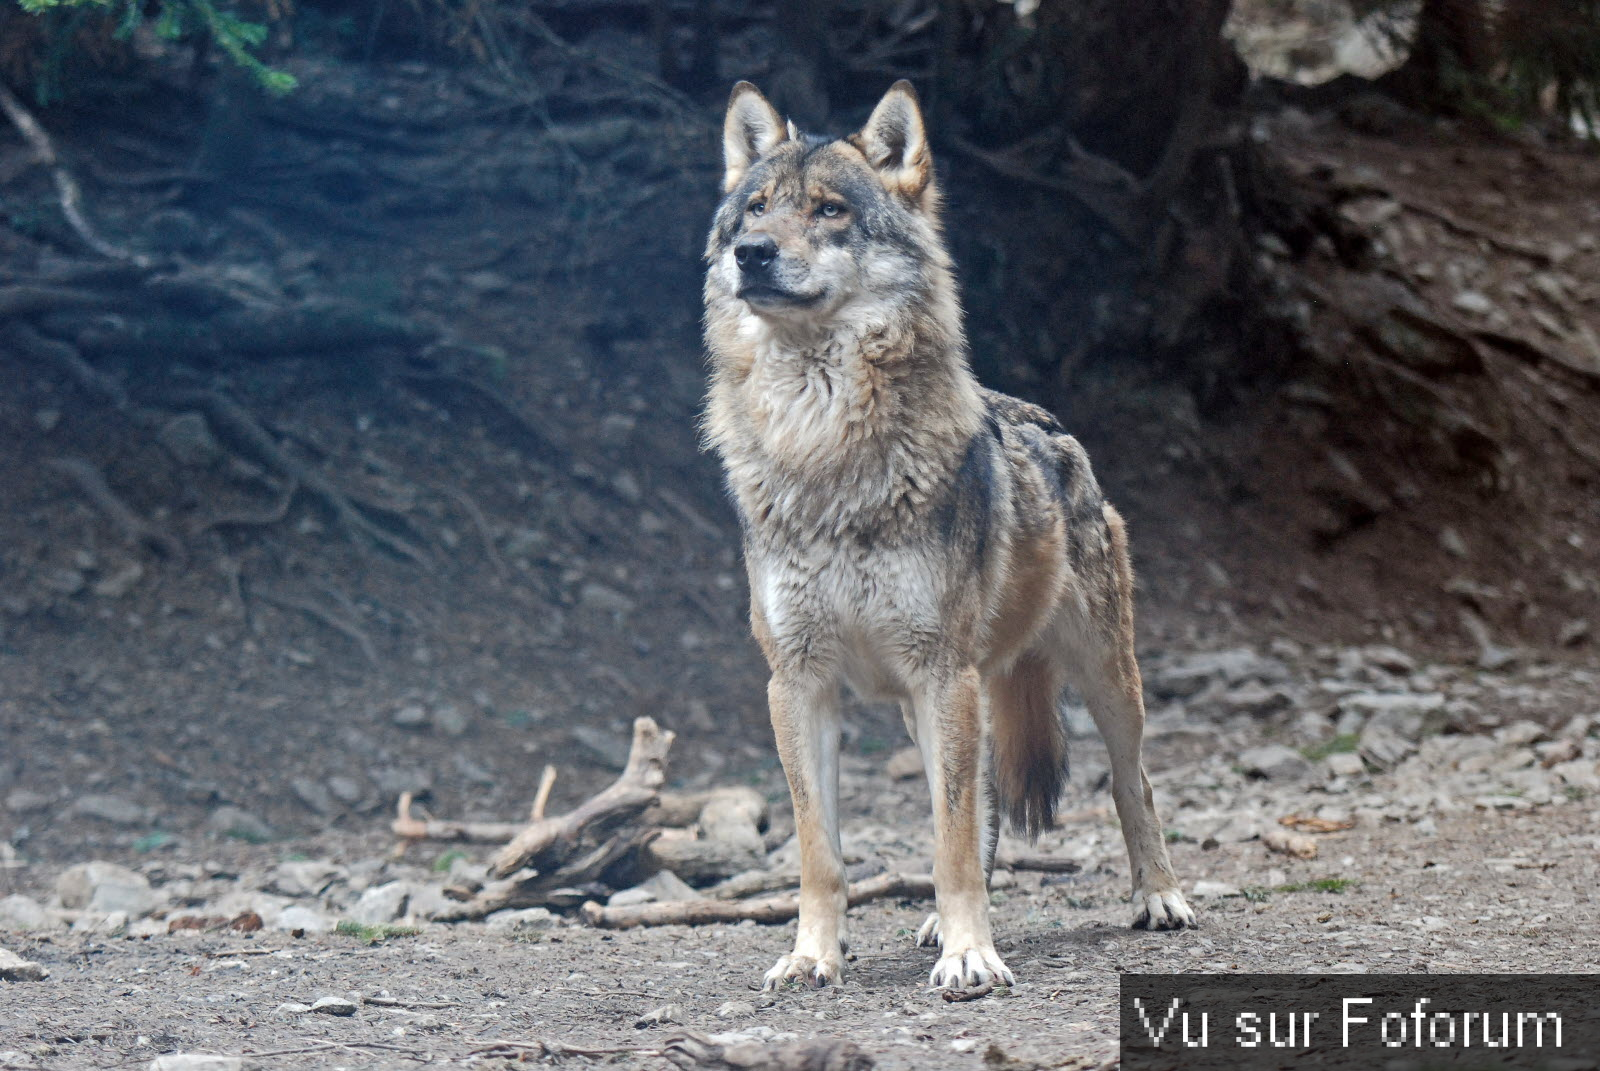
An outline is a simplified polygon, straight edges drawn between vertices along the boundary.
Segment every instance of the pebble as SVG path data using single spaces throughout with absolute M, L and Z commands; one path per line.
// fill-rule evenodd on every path
M 7 795 L 4 802 L 6 809 L 13 814 L 23 815 L 41 812 L 47 809 L 50 804 L 50 798 L 40 793 L 24 789 L 17 789 Z
M 345 869 L 327 860 L 291 860 L 279 864 L 270 877 L 265 887 L 269 891 L 295 897 L 305 897 L 320 896 L 333 884 L 345 876 Z
M 223 456 L 223 451 L 213 436 L 204 417 L 198 413 L 182 413 L 166 422 L 157 433 L 157 439 L 180 465 L 197 468 L 210 466 Z
M 1243 896 L 1242 890 L 1238 887 L 1226 882 L 1204 879 L 1200 879 L 1195 882 L 1192 888 L 1192 894 L 1197 898 L 1211 898 L 1234 897 Z
M 668 1004 L 644 1012 L 635 1022 L 635 1028 L 641 1029 L 649 1027 L 670 1024 L 681 1024 L 683 1020 L 683 1013 L 681 1007 L 676 1004 Z
M 1358 754 L 1350 752 L 1332 753 L 1326 757 L 1325 763 L 1332 775 L 1340 777 L 1360 777 L 1365 775 L 1365 765 Z
M 288 906 L 278 913 L 271 923 L 271 929 L 284 932 L 302 931 L 306 933 L 322 933 L 331 932 L 335 927 L 336 923 L 321 912 L 306 906 L 297 904 Z
M 720 1005 L 716 1010 L 716 1016 L 723 1020 L 749 1017 L 755 1014 L 756 1010 L 755 1005 L 747 1001 L 728 1001 Z
M 340 809 L 327 789 L 317 782 L 304 778 L 293 778 L 290 783 L 291 791 L 308 809 L 320 815 L 332 815 Z
M 394 713 L 391 720 L 396 727 L 419 730 L 427 728 L 430 723 L 428 712 L 420 705 L 412 704 L 403 707 Z
M 25 960 L 11 951 L 0 948 L 0 980 L 15 982 L 42 981 L 49 973 L 38 963 Z
M 555 924 L 555 917 L 550 910 L 540 907 L 522 909 L 498 911 L 487 916 L 484 921 L 486 929 L 493 932 L 507 932 L 543 930 Z
M 119 825 L 132 826 L 148 824 L 151 813 L 143 806 L 117 796 L 92 794 L 79 797 L 70 808 L 74 813 Z
M 414 889 L 411 882 L 395 881 L 366 890 L 347 913 L 351 920 L 364 925 L 371 925 L 395 921 L 405 914 Z
M 336 996 L 326 996 L 315 1001 L 310 1008 L 311 1012 L 333 1016 L 348 1017 L 355 1015 L 358 1006 L 348 999 Z
M 274 1011 L 277 1016 L 288 1017 L 303 1015 L 312 1011 L 312 1005 L 295 1002 L 285 1002 L 279 1004 Z
M 432 720 L 434 727 L 446 736 L 459 737 L 465 734 L 470 726 L 467 714 L 457 704 L 442 704 L 433 711 Z

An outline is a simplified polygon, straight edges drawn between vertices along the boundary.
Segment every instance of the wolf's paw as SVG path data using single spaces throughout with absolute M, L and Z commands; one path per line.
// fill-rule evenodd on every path
M 1005 965 L 991 944 L 969 948 L 963 951 L 946 951 L 937 962 L 930 975 L 930 985 L 936 988 L 965 989 L 991 982 L 1008 986 L 1015 986 L 1014 974 Z
M 1196 915 L 1177 888 L 1156 892 L 1137 891 L 1132 898 L 1135 910 L 1134 928 L 1150 930 L 1176 930 L 1199 927 Z
M 776 964 L 764 976 L 763 991 L 772 991 L 791 981 L 803 983 L 814 988 L 841 984 L 843 977 L 843 955 L 837 950 L 818 958 L 793 953 L 780 957 Z
M 920 947 L 928 947 L 942 945 L 943 939 L 939 912 L 930 913 L 915 935 L 915 946 Z

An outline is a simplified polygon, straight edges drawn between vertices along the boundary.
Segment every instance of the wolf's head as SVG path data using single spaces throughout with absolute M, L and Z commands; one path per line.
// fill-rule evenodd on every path
M 803 134 L 784 119 L 751 83 L 741 81 L 732 91 L 724 125 L 725 197 L 716 214 L 708 245 L 707 303 L 712 319 L 745 320 L 752 315 L 772 327 L 828 329 L 841 323 L 872 324 L 931 312 L 942 321 L 954 305 L 948 258 L 940 241 L 937 190 L 921 111 L 912 85 L 902 80 L 889 89 L 859 132 L 837 140 Z

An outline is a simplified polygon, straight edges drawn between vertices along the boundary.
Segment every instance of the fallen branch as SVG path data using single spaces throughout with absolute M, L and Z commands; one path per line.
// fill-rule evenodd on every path
M 187 556 L 184 546 L 176 537 L 145 520 L 111 490 L 100 470 L 89 461 L 79 458 L 53 458 L 45 461 L 44 465 L 65 475 L 74 482 L 97 509 L 121 529 L 130 543 L 142 544 L 171 559 L 184 560 Z
M 505 843 L 526 827 L 526 823 L 451 821 L 416 818 L 411 811 L 414 794 L 406 790 L 399 798 L 396 817 L 391 826 L 392 831 L 404 841 L 432 840 L 495 843 Z
M 1082 868 L 1078 861 L 1064 857 L 1045 854 L 1024 852 L 1008 849 L 1003 849 L 997 854 L 996 867 L 1008 870 L 1063 874 L 1078 873 Z
M 785 895 L 745 901 L 693 900 L 650 903 L 621 907 L 608 907 L 592 901 L 582 904 L 581 915 L 591 926 L 608 929 L 628 929 L 641 926 L 731 924 L 749 919 L 764 924 L 782 923 L 799 916 L 799 897 Z M 846 898 L 850 906 L 886 898 L 925 899 L 934 895 L 932 876 L 889 872 L 849 884 Z
M 110 259 L 126 261 L 140 267 L 148 267 L 152 263 L 148 258 L 115 246 L 98 235 L 83 212 L 81 189 L 75 179 L 62 163 L 47 133 L 32 115 L 4 84 L 0 82 L 0 107 L 33 150 L 36 162 L 50 169 L 64 217 L 75 232 L 95 252 Z
M 530 823 L 494 858 L 489 872 L 500 879 L 525 868 L 550 869 L 563 861 L 577 846 L 580 836 L 593 825 L 611 825 L 639 814 L 656 801 L 665 778 L 666 759 L 676 734 L 660 728 L 652 718 L 642 717 L 634 721 L 632 744 L 625 768 L 613 784 L 566 815 Z
M 778 869 L 752 869 L 734 875 L 717 884 L 701 890 L 706 897 L 716 900 L 735 900 L 774 890 L 798 888 L 800 875 L 797 867 Z
M 557 777 L 557 768 L 547 763 L 542 771 L 540 783 L 530 810 L 530 821 L 537 822 L 544 820 L 549 797 Z
M 945 989 L 941 995 L 946 1002 L 967 1002 L 979 999 L 992 993 L 995 988 L 995 982 L 989 981 L 969 989 Z

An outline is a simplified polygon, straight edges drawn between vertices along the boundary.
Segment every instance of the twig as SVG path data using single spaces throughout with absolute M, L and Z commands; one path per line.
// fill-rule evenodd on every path
M 62 163 L 48 135 L 33 116 L 4 84 L 0 82 L 0 110 L 4 110 L 12 123 L 33 149 L 36 162 L 50 168 L 63 214 L 71 227 L 92 250 L 107 258 L 128 262 L 142 268 L 152 266 L 150 259 L 115 246 L 99 236 L 83 213 L 81 189 L 75 179 Z
M 608 929 L 626 929 L 642 926 L 736 923 L 748 919 L 767 924 L 783 923 L 799 915 L 798 896 L 775 896 L 759 900 L 733 902 L 713 900 L 671 901 L 620 907 L 607 907 L 591 900 L 582 905 L 581 914 L 590 925 Z M 924 899 L 933 895 L 933 880 L 929 875 L 910 875 L 889 872 L 853 883 L 848 888 L 847 899 L 850 906 L 885 898 Z
M 557 777 L 557 768 L 547 763 L 542 772 L 540 782 L 530 812 L 530 821 L 539 822 L 544 820 L 547 803 Z
M 995 988 L 994 982 L 990 981 L 969 989 L 945 989 L 941 995 L 946 1002 L 966 1002 L 979 999 L 992 993 Z
M 112 491 L 99 469 L 86 459 L 62 457 L 45 460 L 44 465 L 69 477 L 103 514 L 121 528 L 130 542 L 141 543 L 174 560 L 183 560 L 187 557 L 183 544 L 175 537 L 142 518 Z
M 1003 849 L 998 854 L 996 862 L 997 867 L 1014 871 L 1024 871 L 1048 873 L 1078 873 L 1082 868 L 1080 862 L 1065 857 Z
M 736 874 L 721 882 L 701 890 L 706 897 L 716 900 L 737 900 L 760 893 L 783 889 L 798 888 L 800 876 L 798 868 L 756 869 Z
M 371 665 L 379 665 L 378 653 L 370 637 L 356 625 L 316 602 L 252 585 L 252 592 L 256 598 L 280 608 L 296 611 L 341 634 L 357 646 Z
M 392 831 L 403 840 L 410 841 L 427 839 L 450 841 L 505 843 L 526 827 L 526 823 L 449 821 L 416 818 L 410 813 L 414 795 L 407 790 L 400 795 L 396 818 L 391 826 Z
M 373 1006 L 384 1007 L 434 1009 L 458 1008 L 464 1006 L 459 1002 L 421 1001 L 414 1001 L 378 996 L 362 996 L 362 1003 Z
M 537 1052 L 545 1056 L 572 1055 L 590 1057 L 626 1054 L 636 1054 L 659 1057 L 661 1051 L 654 1048 L 638 1046 L 623 1046 L 604 1048 L 581 1047 L 553 1041 L 537 1040 L 532 1041 L 498 1040 L 468 1051 L 469 1056 L 490 1054 L 503 1049 L 510 1049 Z

